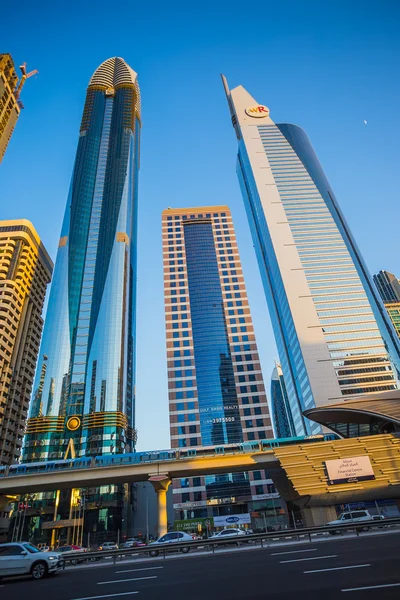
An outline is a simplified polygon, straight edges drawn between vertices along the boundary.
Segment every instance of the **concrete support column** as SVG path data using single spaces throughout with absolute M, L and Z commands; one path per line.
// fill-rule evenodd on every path
M 334 506 L 323 506 L 319 507 L 301 507 L 301 514 L 303 522 L 306 527 L 311 527 L 324 525 L 329 522 L 335 520 L 337 516 L 336 510 Z
M 166 533 L 167 533 L 167 526 L 168 522 L 167 511 L 167 491 L 171 483 L 171 479 L 167 475 L 151 476 L 149 480 L 152 484 L 157 494 L 158 520 L 158 537 L 160 537 Z
M 17 496 L 5 495 L 0 495 L 0 511 L 2 511 L 11 503 L 15 501 L 17 501 Z

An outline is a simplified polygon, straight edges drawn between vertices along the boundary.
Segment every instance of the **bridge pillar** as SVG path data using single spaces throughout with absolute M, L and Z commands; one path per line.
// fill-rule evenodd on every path
M 4 495 L 0 495 L 0 511 L 3 511 L 11 502 L 16 501 L 17 497 L 16 496 Z
M 167 514 L 167 491 L 171 483 L 171 479 L 167 475 L 151 476 L 149 480 L 152 484 L 157 494 L 158 518 L 158 537 L 160 537 L 166 533 L 167 533 L 167 525 L 168 521 Z
M 300 510 L 304 525 L 307 527 L 312 527 L 316 526 L 325 525 L 326 523 L 337 519 L 337 515 L 336 510 L 334 506 L 322 506 L 320 507 L 302 507 Z

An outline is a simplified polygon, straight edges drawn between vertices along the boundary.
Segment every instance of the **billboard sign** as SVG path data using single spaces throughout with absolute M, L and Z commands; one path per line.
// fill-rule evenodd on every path
M 211 517 L 209 518 L 204 518 L 181 520 L 175 520 L 174 525 L 175 530 L 180 531 L 190 531 L 194 529 L 198 530 L 200 525 L 201 529 L 213 528 L 213 518 Z
M 219 516 L 214 516 L 213 518 L 214 522 L 214 526 L 217 527 L 236 526 L 244 524 L 251 524 L 251 517 L 249 513 L 244 513 L 242 514 L 231 515 Z
M 44 529 L 59 529 L 67 527 L 78 527 L 82 526 L 83 522 L 83 521 L 82 517 L 81 519 L 68 519 L 53 521 L 47 521 L 42 523 L 41 528 Z
M 375 479 L 375 477 L 370 460 L 369 456 L 361 456 L 357 457 L 345 458 L 325 461 L 325 465 L 327 472 L 329 482 L 331 485 L 338 484 L 351 483 L 359 481 Z

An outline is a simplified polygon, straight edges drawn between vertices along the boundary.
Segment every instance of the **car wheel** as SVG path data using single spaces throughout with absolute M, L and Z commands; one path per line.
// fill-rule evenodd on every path
M 149 555 L 153 557 L 155 557 L 159 555 L 159 551 L 155 550 L 151 550 L 150 552 L 149 550 Z
M 47 574 L 48 568 L 47 564 L 43 561 L 40 561 L 36 563 L 35 562 L 31 569 L 31 574 L 33 579 L 38 580 L 44 578 Z
M 181 547 L 181 552 L 184 553 L 188 553 L 190 550 L 190 548 L 188 547 L 183 547 L 182 549 Z
M 73 565 L 74 565 L 74 566 L 78 564 L 78 560 L 77 559 L 73 559 L 69 562 Z
M 100 560 L 100 557 L 92 557 L 89 559 L 91 562 L 95 562 Z

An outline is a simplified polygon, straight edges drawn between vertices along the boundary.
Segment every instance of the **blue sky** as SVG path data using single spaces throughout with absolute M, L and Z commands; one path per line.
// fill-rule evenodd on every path
M 39 74 L 27 82 L 23 95 L 24 109 L 0 169 L 1 219 L 28 217 L 35 225 L 51 256 L 55 256 L 73 164 L 87 82 L 98 65 L 110 56 L 121 56 L 137 71 L 142 94 L 142 145 L 139 189 L 137 419 L 140 449 L 169 447 L 161 241 L 161 212 L 164 208 L 228 203 L 232 209 L 267 388 L 277 353 L 235 171 L 236 143 L 219 75 L 223 71 L 232 87 L 242 84 L 258 102 L 269 106 L 273 121 L 297 123 L 307 131 L 372 273 L 384 268 L 400 275 L 398 170 L 400 162 L 400 46 L 399 31 L 400 4 L 396 1 L 368 0 L 251 2 L 204 0 L 200 3 L 123 0 L 116 2 L 72 0 L 67 3 L 22 0 L 9 5 L 7 22 L 15 25 L 2 31 L 0 52 L 11 52 L 17 64 L 27 61 L 29 70 L 37 67 Z

